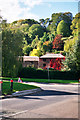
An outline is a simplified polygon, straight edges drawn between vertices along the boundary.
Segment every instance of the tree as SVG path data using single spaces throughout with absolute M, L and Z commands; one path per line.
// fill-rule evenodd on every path
M 53 49 L 58 50 L 63 50 L 63 46 L 64 44 L 62 40 L 61 41 L 62 35 L 56 35 L 55 39 L 54 37 L 53 45 Z
M 30 52 L 30 56 L 36 56 L 40 57 L 42 55 L 42 51 L 39 49 L 32 49 L 34 50 Z
M 32 52 L 32 47 L 29 45 L 27 45 L 23 47 L 23 54 L 29 56 L 30 52 L 31 50 Z
M 20 20 L 12 22 L 11 24 L 14 24 L 12 25 L 17 24 L 23 25 L 21 24 L 27 24 L 31 26 L 34 24 L 39 24 L 37 20 L 36 22 L 34 19 L 20 19 Z
M 75 52 L 76 60 L 77 71 L 80 72 L 80 35 L 79 37 L 76 44 L 75 48 Z
M 53 40 L 55 37 L 53 33 L 48 33 L 50 43 L 51 42 L 53 42 Z
M 39 19 L 41 25 L 45 28 L 49 25 L 50 18 L 45 18 L 47 19 Z
M 75 45 L 77 38 L 76 36 L 72 38 L 68 37 L 66 41 L 65 39 L 64 50 L 65 52 L 69 52 L 69 51 L 73 50 L 74 47 L 72 46 L 76 46 Z
M 45 31 L 44 34 L 40 39 L 40 41 L 44 42 L 49 40 L 48 35 Z
M 72 45 L 68 51 L 67 53 L 66 51 L 66 55 L 65 64 L 66 68 L 69 70 L 80 72 L 80 39 L 76 37 L 76 39 L 75 44 Z
M 39 19 L 40 24 L 44 27 L 45 27 L 44 22 L 45 24 L 45 20 L 43 19 Z
M 79 36 L 80 32 L 80 13 L 77 13 L 74 18 L 72 22 L 71 29 L 72 29 L 72 33 L 75 37 L 76 35 Z
M 3 51 L 2 58 L 3 63 L 2 61 L 3 76 L 5 76 L 16 77 L 18 73 L 18 71 L 21 65 L 19 61 L 19 58 L 17 57 L 22 56 L 22 44 L 23 36 L 22 32 L 18 29 L 17 28 L 15 29 L 14 29 L 10 28 L 12 29 L 8 28 L 3 28 L 2 31 L 3 29 L 2 36 L 3 36 L 2 43 L 2 53 Z
M 53 47 L 52 42 L 48 41 L 45 41 L 43 44 L 43 49 L 44 53 L 48 52 L 52 52 L 52 45 Z
M 69 36 L 70 36 L 70 34 L 69 25 L 68 27 L 64 20 L 63 20 L 61 21 L 60 22 L 57 27 L 57 34 L 60 34 L 64 36 L 64 37 Z
M 28 34 L 29 36 L 32 40 L 35 39 L 35 38 L 37 34 L 39 38 L 43 36 L 44 31 L 43 27 L 40 26 L 42 25 L 37 24 L 33 24 L 29 29 L 29 33 Z
M 32 48 L 37 48 L 37 45 L 39 41 L 38 36 L 37 34 L 36 37 L 32 42 L 31 44 Z
M 51 20 L 49 22 L 48 30 L 51 30 L 49 31 L 55 35 L 57 34 L 57 27 L 60 21 L 64 20 L 67 25 L 69 28 L 70 30 L 70 26 L 72 21 L 73 16 L 72 18 L 72 13 L 68 12 L 66 13 L 53 13 L 51 17 Z

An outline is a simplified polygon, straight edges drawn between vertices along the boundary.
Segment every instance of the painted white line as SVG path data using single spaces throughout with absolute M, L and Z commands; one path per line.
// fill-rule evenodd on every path
M 23 113 L 27 112 L 29 110 L 25 110 L 25 111 L 18 112 L 14 114 L 7 116 L 4 117 L 10 117 Z

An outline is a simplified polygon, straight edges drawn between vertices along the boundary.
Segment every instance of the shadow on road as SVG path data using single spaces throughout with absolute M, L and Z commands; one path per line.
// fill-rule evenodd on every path
M 36 93 L 29 95 L 28 96 L 55 96 L 68 95 L 78 95 L 78 93 L 66 92 L 62 91 L 48 90 L 44 90 L 38 93 Z M 40 99 L 38 100 L 44 100 L 42 98 L 38 98 L 28 97 L 27 96 L 27 95 L 23 96 L 17 98 L 26 99 L 38 99 L 36 100 Z
M 41 100 L 45 100 L 41 98 L 36 98 L 24 96 L 22 96 L 17 98 L 26 99 L 32 99 Z
M 50 90 L 44 90 L 40 92 L 29 96 L 48 96 L 59 95 L 57 96 L 62 95 L 78 95 L 78 93 L 67 92 L 63 91 Z

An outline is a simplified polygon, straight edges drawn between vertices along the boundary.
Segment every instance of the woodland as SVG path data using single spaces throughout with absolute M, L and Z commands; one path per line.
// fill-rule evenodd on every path
M 73 18 L 73 14 L 70 12 L 67 12 L 63 13 L 53 13 L 50 18 L 43 19 L 43 18 L 38 20 L 40 21 L 36 21 L 33 19 L 19 19 L 21 20 L 14 21 L 11 23 L 9 23 L 0 16 L 0 20 L 1 26 L 0 36 L 2 36 L 2 40 L 1 42 L 2 46 L 0 46 L 0 52 L 2 49 L 2 76 L 11 76 L 15 77 L 21 69 L 22 68 L 20 60 L 17 59 L 19 58 L 17 57 L 26 55 L 27 56 L 37 56 L 39 57 L 47 53 L 60 53 L 64 55 L 66 59 L 65 59 L 64 64 L 65 68 L 61 70 L 65 71 L 75 71 L 80 72 L 80 13 L 77 13 Z

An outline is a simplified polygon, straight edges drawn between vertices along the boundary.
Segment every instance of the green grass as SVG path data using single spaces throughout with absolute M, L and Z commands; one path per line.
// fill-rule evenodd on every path
M 15 92 L 18 91 L 26 90 L 38 88 L 37 86 L 25 84 L 23 83 L 19 83 L 13 82 L 13 92 L 11 92 L 10 87 L 10 81 L 3 81 L 2 88 L 2 93 L 3 95 L 7 95 Z
M 53 79 L 55 80 L 51 79 L 47 80 L 49 79 L 31 79 L 21 78 L 23 82 L 24 81 L 33 82 L 46 83 L 67 83 L 65 84 L 70 83 L 78 83 L 78 80 L 59 80 Z
M 74 83 L 78 83 L 78 80 L 63 80 L 51 79 L 47 80 L 49 79 L 37 79 L 25 78 L 21 78 L 22 81 L 29 82 L 33 82 L 46 83 L 60 83 L 64 84 L 65 82 L 65 84 Z M 10 80 L 11 78 L 5 77 L 1 78 L 4 80 Z M 14 80 L 14 81 L 18 81 L 18 78 L 12 78 Z

